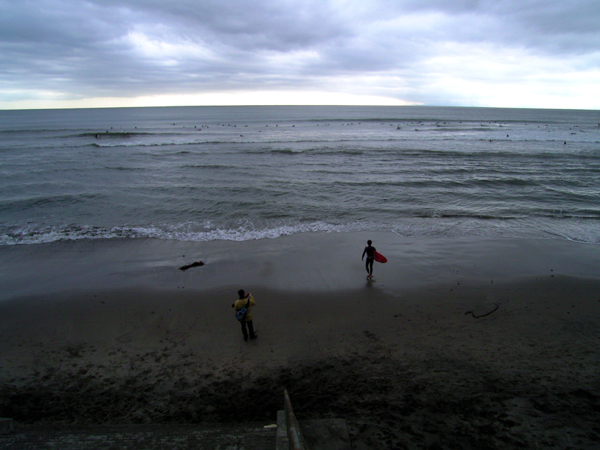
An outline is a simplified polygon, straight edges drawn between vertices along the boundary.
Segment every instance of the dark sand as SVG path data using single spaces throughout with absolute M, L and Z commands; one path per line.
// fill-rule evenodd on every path
M 434 239 L 413 241 L 388 234 L 346 234 L 308 234 L 263 241 L 195 244 L 147 240 L 105 243 L 83 242 L 0 248 L 2 298 L 0 302 L 0 415 L 22 423 L 101 424 L 262 421 L 273 424 L 287 387 L 299 419 L 339 417 L 348 421 L 354 448 L 494 448 L 597 448 L 600 440 L 600 247 L 553 240 Z M 230 306 L 241 286 L 255 295 L 254 323 L 260 338 L 245 343 Z M 375 282 L 367 283 L 360 255 L 368 236 L 390 262 L 375 267 Z M 205 266 L 179 271 L 179 266 L 203 259 Z

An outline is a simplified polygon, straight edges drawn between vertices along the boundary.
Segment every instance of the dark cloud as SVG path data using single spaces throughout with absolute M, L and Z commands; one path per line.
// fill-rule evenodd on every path
M 485 63 L 481 63 L 481 74 L 464 69 L 458 59 L 471 53 L 473 58 L 487 58 L 486 64 L 512 64 L 510 56 L 531 58 L 521 63 L 523 74 L 539 74 L 542 63 L 531 64 L 531 59 L 569 60 L 573 70 L 597 70 L 600 35 L 597 25 L 600 16 L 594 1 L 470 1 L 422 0 L 357 2 L 339 1 L 273 1 L 107 0 L 45 0 L 16 2 L 0 0 L 0 102 L 35 96 L 32 91 L 48 91 L 64 98 L 113 97 L 237 90 L 266 89 L 342 89 L 337 80 L 356 78 L 355 91 L 366 91 L 365 77 L 377 78 L 381 84 L 369 86 L 374 95 L 390 95 L 410 101 L 421 101 L 425 98 L 436 104 L 456 103 L 455 95 L 444 91 L 440 80 L 451 75 L 465 79 L 489 76 L 494 83 L 496 70 L 484 76 Z

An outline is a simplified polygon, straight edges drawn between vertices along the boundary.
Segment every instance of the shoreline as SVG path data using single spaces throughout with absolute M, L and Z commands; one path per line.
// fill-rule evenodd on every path
M 443 238 L 406 238 L 387 232 L 318 233 L 304 233 L 272 239 L 241 241 L 184 242 L 153 239 L 123 239 L 59 242 L 47 244 L 0 247 L 0 259 L 3 269 L 0 273 L 0 301 L 11 298 L 72 290 L 124 289 L 128 288 L 145 289 L 209 291 L 230 286 L 250 286 L 294 292 L 333 293 L 345 290 L 359 290 L 366 285 L 364 263 L 360 258 L 367 240 L 372 239 L 376 248 L 389 259 L 387 264 L 375 263 L 375 282 L 372 287 L 392 295 L 416 288 L 455 282 L 476 283 L 486 280 L 509 280 L 525 277 L 560 275 L 588 278 L 597 278 L 600 265 L 600 246 L 563 240 L 537 239 L 508 239 L 477 237 L 453 239 Z M 200 261 L 205 265 L 182 271 L 178 268 Z
M 281 406 L 281 392 L 287 387 L 299 419 L 338 417 L 346 419 L 355 449 L 446 446 L 461 448 L 568 447 L 595 448 L 600 432 L 600 355 L 600 277 L 589 275 L 597 265 L 600 248 L 561 242 L 520 242 L 474 239 L 467 242 L 414 242 L 372 233 L 374 244 L 391 262 L 375 267 L 375 283 L 365 281 L 360 236 L 310 235 L 274 242 L 220 243 L 197 246 L 202 251 L 181 253 L 184 244 L 143 241 L 106 246 L 89 243 L 0 252 L 0 257 L 15 264 L 1 276 L 6 288 L 10 272 L 28 266 L 15 285 L 32 276 L 33 267 L 51 268 L 38 285 L 20 287 L 0 301 L 0 416 L 14 418 L 18 423 L 41 424 L 190 423 L 252 420 L 271 424 Z M 231 307 L 240 286 L 255 295 L 254 322 L 260 338 L 245 343 Z M 177 267 L 201 258 L 207 265 L 182 272 Z M 314 260 L 315 250 L 328 248 L 327 256 Z

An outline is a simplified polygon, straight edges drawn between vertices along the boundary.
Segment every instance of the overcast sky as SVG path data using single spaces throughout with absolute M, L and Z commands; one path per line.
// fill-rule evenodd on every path
M 403 104 L 600 109 L 600 0 L 253 0 L 0 0 L 0 109 L 111 106 L 269 104 Z

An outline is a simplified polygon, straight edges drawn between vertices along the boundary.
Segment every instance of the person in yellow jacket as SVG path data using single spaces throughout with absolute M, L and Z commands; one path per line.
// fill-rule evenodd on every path
M 256 303 L 251 293 L 245 294 L 244 290 L 240 289 L 238 292 L 239 299 L 231 306 L 234 307 L 236 313 L 243 308 L 247 309 L 245 316 L 240 320 L 243 334 L 245 340 L 247 341 L 249 336 L 251 340 L 252 339 L 256 339 L 257 335 L 255 333 L 253 328 L 252 315 L 252 307 L 256 305 Z

